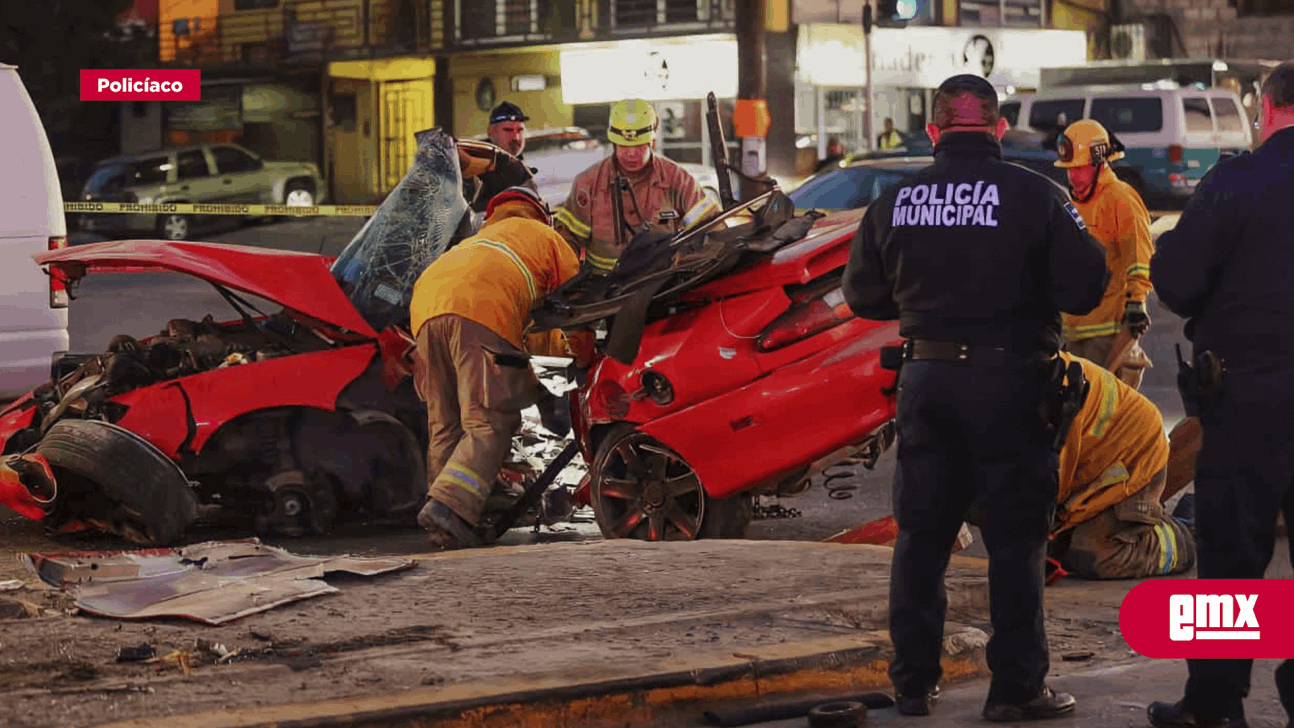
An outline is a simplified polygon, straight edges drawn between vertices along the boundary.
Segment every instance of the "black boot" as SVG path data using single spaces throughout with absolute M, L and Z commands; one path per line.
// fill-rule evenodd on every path
M 1247 728 L 1247 723 L 1242 711 L 1231 717 L 1213 713 L 1196 712 L 1185 708 L 1181 700 L 1176 703 L 1154 702 L 1148 706 L 1147 713 L 1152 728 Z
M 1076 701 L 1071 694 L 1057 693 L 1044 686 L 1040 694 L 1031 700 L 1021 703 L 1010 704 L 1006 703 L 986 703 L 982 714 L 985 719 L 994 722 L 1016 722 L 1056 718 L 1071 714 L 1076 709 Z
M 923 694 L 911 695 L 896 694 L 896 703 L 898 712 L 903 715 L 912 716 L 922 716 L 931 714 L 933 703 L 937 701 L 940 693 L 940 688 L 936 686 Z

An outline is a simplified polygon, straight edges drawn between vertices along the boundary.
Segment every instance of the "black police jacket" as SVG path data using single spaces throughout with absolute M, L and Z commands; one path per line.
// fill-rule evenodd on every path
M 1100 302 L 1109 278 L 1105 250 L 1087 231 L 1081 216 L 1055 183 L 1023 167 L 1003 161 L 998 141 L 982 132 L 944 133 L 935 149 L 935 163 L 886 191 L 868 208 L 854 238 L 842 282 L 844 297 L 856 315 L 871 319 L 899 319 L 902 337 L 1006 348 L 1024 354 L 1057 351 L 1061 340 L 1061 312 L 1081 315 L 1092 311 Z
M 1175 227 L 1160 237 L 1151 264 L 1151 279 L 1158 297 L 1168 309 L 1187 319 L 1186 332 L 1197 352 L 1210 349 L 1227 360 L 1228 371 L 1248 365 L 1281 364 L 1294 367 L 1294 336 L 1289 331 L 1294 318 L 1294 221 L 1289 214 L 1294 197 L 1294 128 L 1286 128 L 1274 134 L 1256 150 L 1218 163 L 1202 178 Z
M 523 186 L 538 191 L 534 178 L 537 169 L 526 166 L 522 156 L 513 158 L 501 156 L 500 167 L 473 178 L 464 178 L 464 195 L 472 211 L 485 212 L 489 202 L 495 195 L 513 186 Z

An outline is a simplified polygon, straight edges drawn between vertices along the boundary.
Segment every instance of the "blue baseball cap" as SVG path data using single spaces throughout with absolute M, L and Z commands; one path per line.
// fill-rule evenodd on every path
M 489 123 L 491 124 L 508 121 L 528 121 L 530 117 L 525 114 L 520 107 L 510 102 L 504 101 L 497 106 L 490 112 Z

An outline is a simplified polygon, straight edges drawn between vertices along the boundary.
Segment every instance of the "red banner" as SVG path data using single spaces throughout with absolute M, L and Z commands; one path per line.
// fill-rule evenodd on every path
M 1294 604 L 1294 580 L 1284 579 L 1227 580 L 1223 579 L 1161 579 L 1141 583 L 1129 591 L 1122 602 L 1119 614 L 1120 629 L 1129 646 L 1143 656 L 1155 658 L 1239 658 L 1270 659 L 1294 657 L 1294 621 L 1286 618 L 1289 605 Z
M 84 101 L 196 101 L 201 100 L 201 84 L 200 69 L 83 69 L 80 73 L 80 98 Z

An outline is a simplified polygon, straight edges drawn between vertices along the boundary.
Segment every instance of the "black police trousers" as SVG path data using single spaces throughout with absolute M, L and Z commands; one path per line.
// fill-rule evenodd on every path
M 1294 368 L 1238 372 L 1229 365 L 1220 392 L 1200 394 L 1199 409 L 1204 434 L 1195 477 L 1198 578 L 1262 579 L 1274 553 L 1278 512 L 1284 514 L 1288 529 L 1294 526 L 1294 420 Z M 1194 711 L 1233 716 L 1240 715 L 1242 700 L 1249 693 L 1252 660 L 1187 660 L 1189 675 L 1184 694 L 1185 706 Z M 1289 716 L 1294 717 L 1294 661 L 1286 660 L 1276 670 L 1276 681 L 1282 704 Z
M 990 611 L 993 633 L 987 646 L 987 660 L 992 673 L 988 702 L 1017 704 L 1038 696 L 1050 665 L 1043 616 L 1046 548 L 1058 490 L 1058 459 L 1051 447 L 1052 437 L 1040 410 L 1049 383 L 1045 369 L 1038 364 L 996 368 L 956 362 L 914 360 L 904 362 L 900 371 L 897 408 L 898 464 L 893 485 L 893 502 L 899 530 L 891 568 L 889 629 L 895 652 L 889 675 L 899 695 L 920 695 L 934 687 L 942 676 L 940 661 L 947 604 L 944 579 L 954 541 L 970 505 L 977 500 L 984 521 L 980 531 L 989 554 Z

